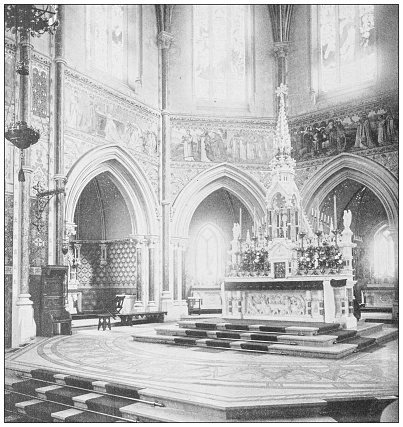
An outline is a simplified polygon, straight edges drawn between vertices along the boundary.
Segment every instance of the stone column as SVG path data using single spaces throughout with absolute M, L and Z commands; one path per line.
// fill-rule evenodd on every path
M 149 287 L 148 296 L 148 303 L 147 307 L 149 311 L 156 311 L 155 296 L 155 249 L 156 237 L 150 237 L 148 241 L 148 253 L 149 255 L 148 259 L 149 263 L 148 270 L 149 279 L 148 283 Z
M 36 337 L 36 325 L 34 320 L 33 303 L 30 298 L 29 285 L 29 252 L 30 230 L 30 193 L 31 175 L 33 171 L 30 165 L 30 160 L 29 151 L 26 150 L 22 165 L 25 177 L 25 182 L 19 182 L 19 192 L 18 196 L 20 208 L 18 222 L 20 232 L 18 240 L 20 249 L 19 258 L 19 293 L 17 303 L 16 302 L 18 316 L 17 331 L 13 332 L 13 339 L 12 346 L 15 347 L 21 344 L 29 342 L 31 338 Z M 19 102 L 20 106 L 19 117 L 21 121 L 30 122 L 30 86 L 29 75 L 20 75 L 20 79 Z M 29 34 L 21 32 L 20 45 L 20 61 L 30 65 L 29 60 L 31 47 Z
M 285 41 L 280 41 L 278 42 L 274 42 L 274 46 L 273 50 L 277 63 L 277 88 L 282 82 L 285 86 L 287 83 L 287 62 L 286 58 L 288 54 L 289 46 L 289 42 Z
M 142 236 L 136 236 L 133 240 L 135 241 L 136 247 L 136 300 L 134 306 L 137 311 L 143 311 L 144 309 L 142 298 L 143 281 L 142 270 L 143 267 L 142 264 L 143 259 L 142 254 L 142 249 L 144 240 Z
M 55 159 L 54 169 L 55 173 L 54 178 L 56 182 L 56 190 L 61 190 L 55 197 L 55 265 L 63 265 L 64 257 L 62 253 L 62 247 L 63 239 L 65 239 L 64 228 L 65 195 L 63 190 L 67 179 L 64 173 L 64 105 L 65 100 L 64 93 L 64 75 L 66 62 L 64 58 L 64 41 L 65 21 L 64 17 L 65 13 L 65 5 L 59 5 L 58 10 L 58 18 L 60 23 L 55 35 L 55 73 L 54 100 L 55 104 L 54 113 L 54 161 Z
M 395 268 L 394 275 L 394 297 L 392 311 L 392 319 L 396 322 L 398 321 L 399 305 L 399 278 L 398 267 L 399 263 L 398 254 L 398 230 L 395 228 L 389 228 L 390 234 L 393 241 L 394 255 L 394 264 Z
M 173 299 L 174 301 L 178 301 L 179 297 L 178 292 L 178 287 L 179 289 L 178 282 L 179 259 L 178 255 L 179 247 L 179 242 L 174 240 L 173 245 Z
M 186 304 L 187 300 L 186 295 L 186 256 L 187 242 L 186 240 L 182 240 L 181 245 L 181 250 L 182 248 L 181 255 L 181 295 L 182 301 Z
M 161 31 L 158 35 L 158 44 L 161 54 L 161 104 L 162 126 L 161 174 L 162 178 L 161 196 L 162 214 L 162 296 L 163 310 L 167 309 L 166 302 L 171 298 L 170 293 L 169 267 L 170 263 L 169 257 L 170 253 L 170 160 L 170 114 L 168 110 L 168 84 L 169 62 L 169 49 L 173 38 L 172 35 L 165 31 Z

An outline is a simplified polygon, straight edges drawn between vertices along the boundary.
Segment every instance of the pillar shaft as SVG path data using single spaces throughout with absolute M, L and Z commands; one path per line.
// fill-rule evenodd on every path
M 178 262 L 179 262 L 178 251 L 179 247 L 177 243 L 174 243 L 173 252 L 173 298 L 176 302 L 178 299 L 178 271 L 179 267 Z
M 155 269 L 155 245 L 153 241 L 150 241 L 149 248 L 149 302 L 154 302 L 155 300 Z
M 54 127 L 54 169 L 56 184 L 56 190 L 60 190 L 64 188 L 65 183 L 64 174 L 64 81 L 65 64 L 64 55 L 64 19 L 65 5 L 59 5 L 58 14 L 60 24 L 55 36 L 55 94 L 54 98 L 55 102 Z M 56 246 L 55 251 L 55 261 L 56 265 L 62 265 L 64 258 L 62 251 L 62 242 L 64 237 L 64 223 L 65 197 L 63 192 L 55 196 L 55 242 Z
M 20 249 L 20 294 L 29 294 L 29 251 L 30 229 L 30 187 L 32 170 L 30 166 L 30 158 L 28 150 L 25 150 L 22 167 L 24 171 L 25 178 L 25 182 L 19 182 L 19 195 L 20 213 L 19 217 L 20 231 L 20 237 L 19 241 Z M 19 98 L 19 120 L 24 121 L 29 124 L 30 120 L 30 84 L 29 75 L 19 75 L 20 79 Z M 20 45 L 20 61 L 26 63 L 31 68 L 29 63 L 31 46 L 29 33 L 21 32 Z
M 170 116 L 168 110 L 168 85 L 169 63 L 169 47 L 173 37 L 168 33 L 162 30 L 158 36 L 158 42 L 161 53 L 161 99 L 162 121 L 162 139 L 161 162 L 162 186 L 161 194 L 162 212 L 162 285 L 163 283 L 162 291 L 166 293 L 169 292 L 169 265 L 170 243 L 170 142 Z

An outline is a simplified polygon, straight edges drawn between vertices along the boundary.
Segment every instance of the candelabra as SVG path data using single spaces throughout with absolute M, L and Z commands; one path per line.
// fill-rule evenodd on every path
M 335 229 L 333 230 L 332 231 L 332 232 L 335 236 L 335 247 L 338 247 L 337 238 L 337 236 L 341 234 L 341 231 L 339 229 Z
M 301 237 L 301 247 L 302 251 L 304 248 L 304 244 L 303 246 L 304 240 L 305 235 L 306 237 L 306 233 L 302 231 L 299 234 L 300 239 Z

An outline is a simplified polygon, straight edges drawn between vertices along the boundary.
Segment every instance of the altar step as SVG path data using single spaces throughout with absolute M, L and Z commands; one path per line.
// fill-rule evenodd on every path
M 314 357 L 338 359 L 359 351 L 375 346 L 392 339 L 397 338 L 398 332 L 396 328 L 389 328 L 383 329 L 383 324 L 360 325 L 360 331 L 342 329 L 339 324 L 316 324 L 316 326 L 296 326 L 292 321 L 290 325 L 286 322 L 270 324 L 252 324 L 245 321 L 224 322 L 200 321 L 187 321 L 180 321 L 176 327 L 168 326 L 155 328 L 156 334 L 136 334 L 132 335 L 135 341 L 184 346 L 206 347 L 220 349 L 243 351 L 249 351 L 305 357 Z
M 46 369 L 30 369 L 24 367 L 24 371 L 6 370 L 6 389 L 4 403 L 6 422 L 74 422 L 78 423 L 145 422 L 236 422 L 248 421 L 261 422 L 351 422 L 355 421 L 366 422 L 379 422 L 382 411 L 390 403 L 396 400 L 396 396 L 362 397 L 355 400 L 353 396 L 341 399 L 297 398 L 287 401 L 272 401 L 243 404 L 222 404 L 207 398 L 199 397 L 191 399 L 177 392 L 102 381 L 78 375 L 70 375 Z

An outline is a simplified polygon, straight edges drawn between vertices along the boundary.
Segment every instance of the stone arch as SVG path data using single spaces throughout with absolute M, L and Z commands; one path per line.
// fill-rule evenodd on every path
M 252 216 L 254 207 L 258 217 L 263 219 L 265 216 L 265 196 L 266 192 L 265 188 L 248 174 L 244 172 L 232 165 L 225 163 L 213 167 L 201 173 L 184 187 L 175 200 L 172 207 L 174 212 L 172 220 L 172 236 L 176 236 L 185 238 L 188 237 L 190 222 L 195 211 L 202 201 L 210 194 L 219 189 L 223 188 L 234 194 L 244 205 Z
M 103 172 L 108 172 L 111 178 L 121 193 L 127 205 L 130 215 L 132 232 L 136 234 L 157 234 L 158 229 L 156 216 L 157 208 L 157 201 L 156 196 L 146 175 L 137 161 L 123 148 L 115 144 L 108 144 L 88 151 L 74 163 L 67 175 L 66 192 L 66 221 L 74 223 L 74 214 L 78 200 L 85 186 L 95 177 Z
M 306 213 L 313 207 L 316 199 L 320 204 L 329 192 L 346 179 L 352 179 L 368 187 L 379 199 L 383 205 L 387 214 L 390 227 L 397 228 L 398 224 L 398 181 L 394 175 L 378 163 L 370 159 L 353 154 L 347 153 L 343 153 L 328 162 L 309 179 L 302 190 L 302 194 L 303 206 Z

